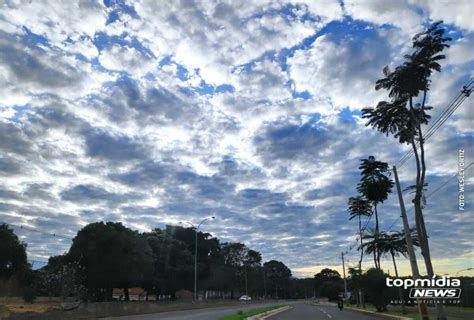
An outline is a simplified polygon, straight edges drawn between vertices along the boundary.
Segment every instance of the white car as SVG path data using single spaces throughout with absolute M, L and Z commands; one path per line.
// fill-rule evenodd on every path
M 240 297 L 239 300 L 242 301 L 250 301 L 252 300 L 250 296 L 244 295 Z

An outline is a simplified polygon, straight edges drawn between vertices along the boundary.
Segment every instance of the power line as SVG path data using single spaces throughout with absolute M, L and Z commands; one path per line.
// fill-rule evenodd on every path
M 458 176 L 458 173 L 455 174 L 446 180 L 441 184 L 432 192 L 428 195 L 425 197 L 428 198 L 430 197 L 444 187 L 453 179 Z M 400 216 L 396 218 L 387 230 L 390 230 L 401 217 L 402 216 Z M 464 170 L 466 170 L 474 164 L 474 161 L 464 168 Z M 410 211 L 410 212 L 414 210 L 413 206 Z
M 36 232 L 36 233 L 45 235 L 57 238 L 60 238 L 68 240 L 72 240 L 72 238 L 70 237 L 54 233 L 50 233 L 41 231 L 36 229 L 21 225 L 12 224 L 12 223 L 3 222 L 0 224 L 6 224 L 10 226 L 12 226 L 18 229 L 31 231 L 32 232 Z
M 427 130 L 425 134 L 424 141 L 427 141 L 447 120 L 468 97 L 469 97 L 473 90 L 472 86 L 474 83 L 474 79 L 470 79 L 470 80 L 462 89 L 457 95 L 448 105 L 435 121 L 431 123 Z M 400 168 L 404 165 L 413 154 L 413 150 L 409 150 L 399 159 L 395 165 Z M 416 149 L 420 148 L 419 147 L 419 141 L 415 145 Z

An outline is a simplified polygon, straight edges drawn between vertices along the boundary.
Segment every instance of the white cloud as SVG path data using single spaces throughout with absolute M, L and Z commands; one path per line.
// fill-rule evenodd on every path
M 423 18 L 421 14 L 416 11 L 416 6 L 412 5 L 410 0 L 390 1 L 366 0 L 344 0 L 344 6 L 348 14 L 353 18 L 367 21 L 379 25 L 386 24 L 390 24 L 400 28 L 406 33 L 411 34 L 419 30 Z
M 101 51 L 99 57 L 99 61 L 105 68 L 116 71 L 125 71 L 132 75 L 140 76 L 150 72 L 153 73 L 154 70 L 158 65 L 157 61 L 151 57 L 143 54 L 133 47 L 123 46 L 115 44 Z
M 329 36 L 322 36 L 316 39 L 308 50 L 300 50 L 288 61 L 290 77 L 293 81 L 296 91 L 307 91 L 316 96 L 323 99 L 329 99 L 338 110 L 348 106 L 359 109 L 374 104 L 380 95 L 373 90 L 375 81 L 380 77 L 382 67 L 390 61 L 390 50 L 386 40 L 375 34 L 367 37 L 355 37 L 347 36 L 337 43 Z
M 474 6 L 471 0 L 446 1 L 448 0 L 441 1 L 415 0 L 414 2 L 420 6 L 428 8 L 430 18 L 436 21 L 438 20 L 442 20 L 446 23 L 451 23 L 465 30 L 474 31 Z

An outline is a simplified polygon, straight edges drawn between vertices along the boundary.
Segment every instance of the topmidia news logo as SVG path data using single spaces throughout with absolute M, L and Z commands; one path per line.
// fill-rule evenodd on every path
M 386 285 L 389 287 L 401 287 L 406 290 L 410 287 L 410 291 L 409 295 L 410 299 L 459 299 L 461 294 L 461 281 L 458 279 L 446 277 L 427 279 L 403 279 L 386 277 Z

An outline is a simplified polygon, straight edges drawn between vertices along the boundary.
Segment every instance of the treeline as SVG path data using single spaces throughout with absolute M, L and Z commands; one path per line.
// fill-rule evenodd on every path
M 26 261 L 26 244 L 20 242 L 12 230 L 5 224 L 1 226 L 0 233 L 9 244 L 2 254 L 0 277 L 5 280 L 13 276 L 19 279 L 29 279 L 21 282 L 27 283 L 29 288 L 26 292 L 34 291 L 38 295 L 61 296 L 80 296 L 83 300 L 94 301 L 111 301 L 114 287 L 123 289 L 125 301 L 129 299 L 128 288 L 141 287 L 150 295 L 167 295 L 173 299 L 178 290 L 194 291 L 195 229 L 169 225 L 164 228 L 142 233 L 130 229 L 120 223 L 108 222 L 96 222 L 86 226 L 77 233 L 68 252 L 62 255 L 50 257 L 48 265 L 39 270 L 31 271 Z M 282 262 L 273 260 L 262 263 L 261 254 L 241 243 L 223 243 L 209 233 L 197 232 L 197 264 L 198 294 L 203 296 L 206 291 L 220 292 L 219 297 L 237 298 L 244 294 L 257 298 L 303 298 L 311 295 L 313 291 L 304 281 L 292 277 L 290 269 Z

